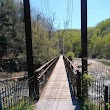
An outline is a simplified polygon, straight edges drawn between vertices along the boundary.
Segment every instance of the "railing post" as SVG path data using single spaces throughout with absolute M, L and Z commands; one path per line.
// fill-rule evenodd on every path
M 81 74 L 77 69 L 77 97 L 79 98 L 81 95 Z
M 34 85 L 36 94 L 35 99 L 36 100 L 38 101 L 39 99 L 39 85 L 37 75 L 38 77 L 38 73 L 39 72 L 35 73 L 34 78 Z
M 108 105 L 107 107 L 108 99 L 108 86 L 105 86 L 104 96 L 105 104 L 105 109 L 103 110 L 108 110 Z
M 0 110 L 2 110 L 2 102 L 1 95 L 1 91 L 0 93 Z

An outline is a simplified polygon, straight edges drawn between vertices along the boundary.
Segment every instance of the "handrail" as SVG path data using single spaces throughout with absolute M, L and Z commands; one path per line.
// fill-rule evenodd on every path
M 64 56 L 70 64 L 72 66 L 73 66 L 75 71 L 79 70 L 78 69 L 78 67 L 71 61 L 66 57 Z
M 36 69 L 34 73 L 36 73 L 42 70 L 43 69 L 56 59 L 58 57 L 56 57 L 46 63 L 42 65 L 42 66 L 37 69 Z
M 50 75 L 50 72 L 51 74 L 53 70 L 59 58 L 60 57 L 56 57 L 54 58 L 43 65 L 39 68 L 35 70 L 34 74 L 35 76 L 35 87 L 36 93 L 38 97 L 38 100 L 40 95 L 40 94 L 43 89 L 43 88 L 45 85 Z M 39 89 L 40 88 L 42 89 Z
M 73 91 L 75 96 L 76 96 L 78 99 L 81 94 L 81 74 L 78 69 L 76 65 L 66 57 L 64 55 L 63 57 L 66 69 L 68 70 L 68 77 L 71 85 L 72 91 Z
M 51 65 L 47 65 L 49 66 L 42 72 L 43 73 L 38 76 L 38 80 L 41 79 L 42 76 L 47 72 L 50 67 L 51 69 L 51 67 L 58 59 L 58 57 L 57 57 L 53 60 L 52 61 L 50 64 Z

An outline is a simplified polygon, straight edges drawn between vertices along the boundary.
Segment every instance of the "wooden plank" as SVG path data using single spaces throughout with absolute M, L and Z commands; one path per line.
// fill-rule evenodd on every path
M 45 87 L 45 88 L 41 96 L 39 101 L 36 104 L 36 110 L 74 110 L 75 108 L 75 106 L 73 106 L 70 93 L 68 81 L 66 72 L 63 60 L 63 56 L 60 56 L 60 57 L 57 63 L 55 69 L 54 67 L 53 73 L 52 73 L 46 86 Z

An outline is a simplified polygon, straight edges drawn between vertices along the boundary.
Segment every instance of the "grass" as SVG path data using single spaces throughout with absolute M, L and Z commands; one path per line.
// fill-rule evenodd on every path
M 99 110 L 104 110 L 104 106 L 102 105 L 100 105 L 100 109 L 99 108 L 99 106 L 95 103 L 94 103 L 88 99 L 84 100 L 86 101 L 80 99 L 80 104 L 81 110 Z
M 19 103 L 14 105 L 10 107 L 4 108 L 6 110 L 34 110 L 35 109 L 35 105 L 34 102 L 29 103 L 31 102 L 28 101 L 24 102 L 25 101 L 23 101 L 19 102 Z

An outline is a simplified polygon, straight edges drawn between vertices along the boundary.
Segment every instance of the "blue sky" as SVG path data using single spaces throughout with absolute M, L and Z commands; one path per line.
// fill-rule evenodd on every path
M 31 8 L 35 8 L 35 9 L 40 11 L 44 13 L 47 16 L 52 16 L 52 14 L 55 14 L 55 27 L 58 28 L 64 28 L 64 23 L 69 17 L 70 14 L 68 12 L 68 18 L 67 15 L 67 1 L 69 1 L 70 4 L 70 1 L 71 1 L 71 5 L 72 3 L 72 0 L 36 0 L 30 0 L 31 6 Z M 88 4 L 88 27 L 90 27 L 94 26 L 101 21 L 106 19 L 109 18 L 110 18 L 110 0 L 87 0 Z M 80 11 L 80 0 L 73 0 L 73 6 L 72 20 L 69 21 L 71 21 L 68 28 L 80 29 L 81 25 L 80 18 L 81 20 Z M 72 4 L 71 6 L 68 7 L 71 7 L 71 8 L 68 9 L 72 10 Z M 72 22 L 72 26 L 71 24 Z

